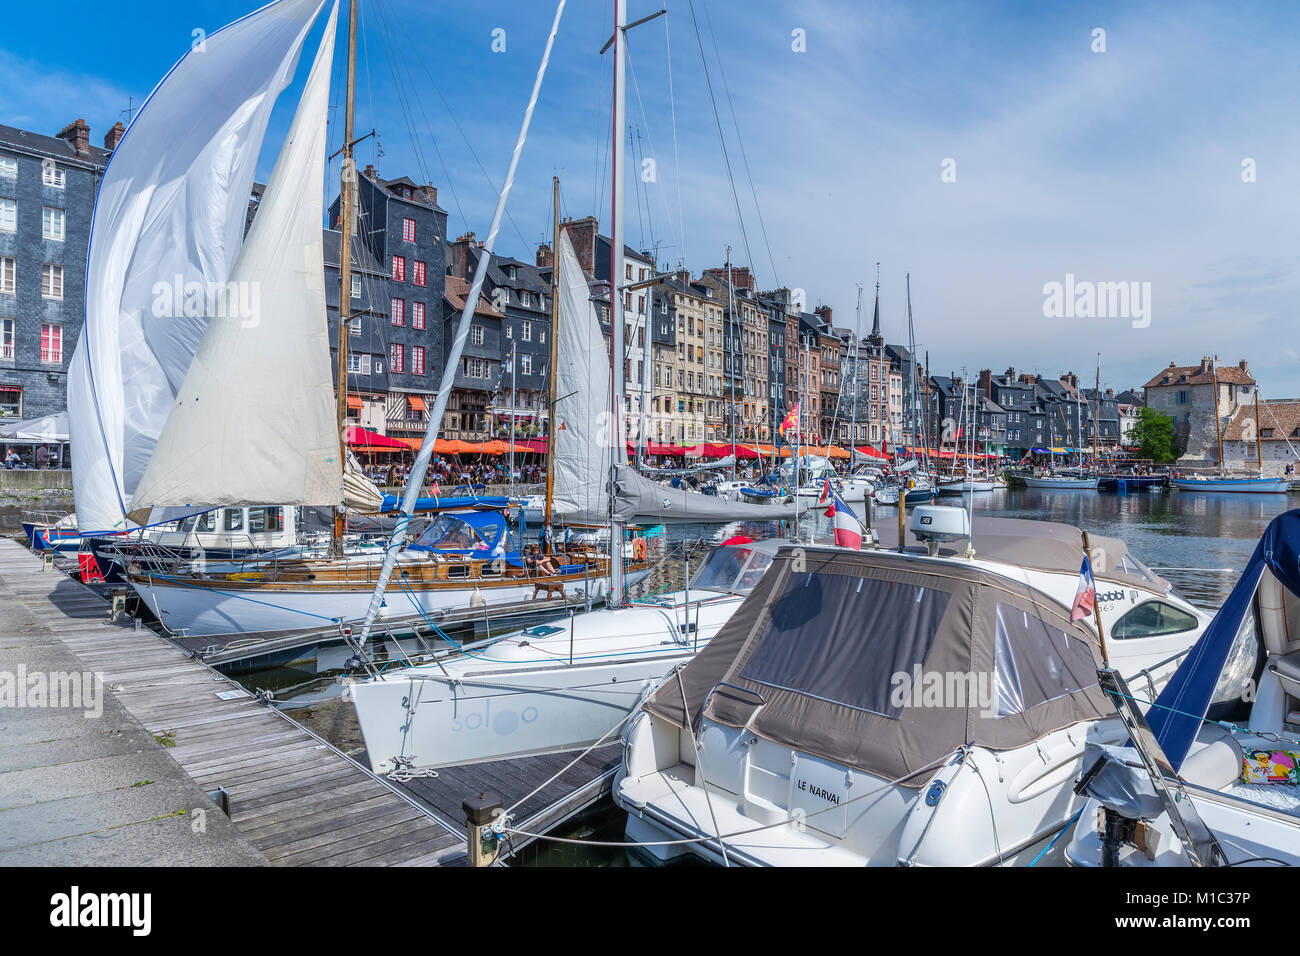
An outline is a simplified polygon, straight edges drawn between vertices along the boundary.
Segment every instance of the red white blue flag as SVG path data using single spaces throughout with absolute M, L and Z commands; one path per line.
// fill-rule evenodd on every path
M 1089 560 L 1085 554 L 1081 567 L 1077 589 L 1070 615 L 1071 622 L 1077 621 L 1093 614 L 1096 600 L 1095 584 L 1092 573 Z
M 830 498 L 830 504 L 825 513 L 828 518 L 832 520 L 834 531 L 834 541 L 837 546 L 861 550 L 862 538 L 862 527 L 856 516 L 839 495 L 830 489 L 828 481 L 826 492 Z
M 822 492 L 819 498 L 819 504 L 825 504 L 833 496 L 829 479 L 826 479 Z

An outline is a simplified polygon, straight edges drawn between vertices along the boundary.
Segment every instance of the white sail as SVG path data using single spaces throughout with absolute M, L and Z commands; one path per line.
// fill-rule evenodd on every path
M 560 519 L 600 521 L 608 515 L 612 438 L 610 426 L 610 352 L 604 338 L 586 280 L 567 232 L 561 232 L 556 267 L 560 285 L 555 404 L 550 440 L 555 441 L 553 496 L 553 513 Z
M 110 530 L 124 526 L 126 505 L 152 455 L 156 441 L 206 325 L 205 290 L 225 285 L 241 245 L 256 164 L 273 104 L 294 73 L 302 43 L 325 0 L 279 0 L 198 41 L 152 92 L 112 156 L 99 189 L 93 220 L 86 281 L 86 321 L 69 370 L 68 398 L 78 525 L 83 531 Z
M 226 305 L 211 316 L 149 464 L 130 503 L 132 518 L 156 506 L 276 504 L 328 505 L 342 502 L 342 465 L 334 399 L 324 285 L 322 214 L 329 91 L 337 6 L 331 14 L 289 132 L 230 277 L 231 299 L 237 294 L 242 307 Z

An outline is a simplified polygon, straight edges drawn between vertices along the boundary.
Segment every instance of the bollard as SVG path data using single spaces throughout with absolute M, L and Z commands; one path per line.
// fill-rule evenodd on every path
M 122 614 L 126 613 L 126 605 L 127 591 L 124 589 L 115 590 L 111 593 L 110 618 L 111 622 L 116 622 Z
M 898 513 L 898 551 L 903 553 L 906 549 L 905 539 L 906 531 L 906 520 L 905 515 L 906 505 L 905 498 L 906 488 L 900 487 L 897 505 Z
M 480 793 L 479 797 L 464 801 L 462 806 L 467 818 L 467 838 L 468 862 L 471 867 L 480 867 L 492 865 L 497 860 L 500 844 L 500 834 L 495 831 L 493 826 L 502 807 L 501 798 L 486 791 Z

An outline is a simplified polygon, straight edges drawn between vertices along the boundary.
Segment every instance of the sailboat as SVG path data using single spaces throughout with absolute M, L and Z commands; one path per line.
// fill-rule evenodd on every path
M 321 229 L 329 84 L 337 7 L 332 11 L 291 125 L 255 218 L 225 278 L 236 289 L 247 283 L 260 291 L 261 308 L 255 315 L 214 314 L 203 329 L 123 514 L 139 524 L 160 511 L 194 511 L 271 501 L 336 508 L 331 558 L 277 561 L 248 571 L 140 572 L 128 580 L 165 627 L 195 635 L 273 631 L 334 623 L 342 628 L 365 617 L 381 570 L 377 551 L 345 554 L 342 531 L 345 479 L 339 399 L 333 388 L 324 289 Z M 609 557 L 592 548 L 570 553 L 552 575 L 528 568 L 501 514 L 466 511 L 441 514 L 409 547 L 396 557 L 405 598 L 395 616 L 420 619 L 470 605 L 525 601 L 539 595 L 596 599 L 603 595 Z M 343 232 L 342 283 L 348 283 L 350 241 L 355 220 L 351 141 L 357 4 L 352 0 L 348 47 L 348 89 L 342 184 Z M 282 0 L 238 22 L 240 36 L 279 26 L 291 11 L 302 18 L 292 43 L 299 43 L 321 7 Z M 162 103 L 174 96 L 173 85 L 191 83 L 195 71 L 211 71 L 212 39 L 200 65 L 187 55 L 153 94 Z M 155 133 L 155 124 L 169 119 L 146 104 L 132 130 Z M 120 199 L 123 203 L 149 194 L 158 186 L 143 172 Z M 409 494 L 399 521 L 405 530 L 417 497 Z M 203 229 L 178 210 L 179 228 Z M 634 571 L 644 573 L 649 566 L 639 560 Z
M 1218 413 L 1217 356 L 1212 367 L 1214 378 L 1216 434 L 1218 444 L 1219 472 L 1218 476 L 1195 475 L 1171 479 L 1171 485 L 1183 491 L 1226 493 L 1287 493 L 1290 488 L 1290 479 L 1284 477 L 1272 478 L 1264 477 L 1262 466 L 1262 423 L 1259 413 L 1258 386 L 1256 386 L 1254 397 L 1254 422 L 1257 432 L 1256 443 L 1258 475 L 1253 476 L 1229 477 L 1224 473 L 1223 438 Z
M 621 549 L 613 549 L 607 607 L 501 636 L 484 647 L 466 648 L 403 668 L 371 668 L 370 677 L 349 687 L 372 767 L 377 771 L 432 767 L 588 746 L 610 736 L 654 684 L 708 643 L 765 573 L 782 541 L 716 547 L 685 588 L 628 605 L 624 598 L 628 573 Z M 614 473 L 613 489 L 608 498 L 612 541 L 620 541 L 622 522 L 658 505 L 639 505 L 633 494 L 656 494 L 667 512 L 674 503 L 701 521 L 730 507 L 772 515 L 775 507 L 727 502 L 653 483 L 620 461 L 626 446 L 623 436 L 623 363 L 609 357 L 622 354 L 622 323 L 614 313 L 610 350 L 606 349 L 587 284 L 567 233 L 561 232 L 557 211 L 554 236 L 556 325 L 552 335 L 557 401 L 552 415 L 568 424 L 562 441 L 552 442 L 556 456 L 552 494 L 558 507 L 578 515 L 593 509 L 605 474 Z M 623 217 L 624 145 L 616 135 L 612 154 L 611 301 L 617 309 L 623 270 Z M 626 1 L 615 0 L 614 129 L 622 128 L 626 61 Z M 607 409 L 616 423 L 610 443 L 572 430 Z M 720 507 L 710 513 L 693 504 L 695 498 Z M 610 380 L 591 372 L 610 362 Z M 628 491 L 637 478 L 654 491 Z

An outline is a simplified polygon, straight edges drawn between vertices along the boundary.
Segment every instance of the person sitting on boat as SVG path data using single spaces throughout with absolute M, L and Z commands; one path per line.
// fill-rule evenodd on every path
M 529 546 L 524 558 L 525 566 L 530 572 L 541 575 L 553 575 L 559 573 L 559 569 L 551 556 L 542 553 L 538 545 L 534 544 Z

